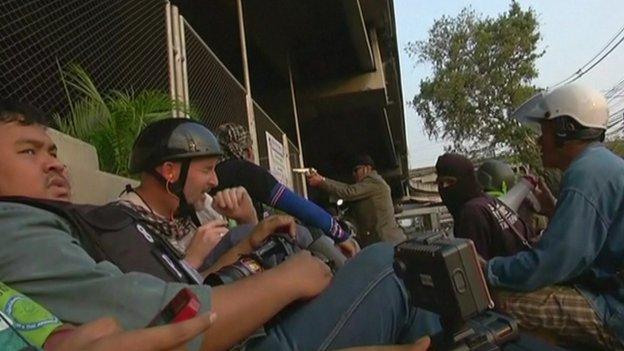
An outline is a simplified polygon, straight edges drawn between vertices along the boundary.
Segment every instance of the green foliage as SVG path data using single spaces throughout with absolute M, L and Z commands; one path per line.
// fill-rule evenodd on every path
M 624 158 L 624 139 L 622 138 L 614 138 L 616 139 L 607 140 L 605 143 L 608 148 L 613 152 L 619 156 Z
M 534 62 L 544 53 L 536 51 L 540 36 L 535 13 L 531 9 L 523 10 L 514 0 L 508 11 L 495 18 L 482 18 L 470 9 L 465 9 L 456 17 L 444 16 L 436 21 L 431 29 L 427 40 L 408 43 L 406 51 L 418 63 L 426 63 L 432 66 L 432 76 L 420 82 L 420 92 L 412 101 L 413 106 L 424 121 L 425 128 L 430 137 L 450 141 L 456 151 L 466 153 L 475 158 L 508 156 L 509 161 L 527 163 L 537 167 L 539 160 L 533 132 L 508 116 L 510 112 L 526 99 L 533 95 L 537 90 L 530 82 L 538 75 Z
M 172 116 L 173 109 L 184 110 L 181 104 L 171 99 L 167 93 L 158 91 L 144 91 L 137 93 L 133 91 L 111 91 L 108 95 L 102 96 L 88 74 L 79 65 L 71 65 L 66 69 L 60 72 L 70 107 L 70 112 L 67 116 L 53 115 L 53 119 L 60 131 L 89 143 L 97 149 L 101 169 L 108 172 L 124 176 L 129 176 L 128 169 L 129 160 L 133 143 L 143 127 L 154 121 Z

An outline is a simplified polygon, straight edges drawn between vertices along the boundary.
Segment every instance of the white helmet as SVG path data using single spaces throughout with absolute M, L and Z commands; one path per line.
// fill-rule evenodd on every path
M 579 85 L 565 85 L 550 91 L 545 91 L 534 96 L 525 102 L 511 114 L 521 123 L 536 125 L 540 120 L 550 120 L 565 116 L 569 117 L 585 128 L 593 128 L 602 130 L 606 130 L 609 114 L 607 102 L 604 96 L 599 92 L 591 88 Z

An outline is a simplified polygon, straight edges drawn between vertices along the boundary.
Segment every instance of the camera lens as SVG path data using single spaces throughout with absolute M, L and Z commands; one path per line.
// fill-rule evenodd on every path
M 226 266 L 215 272 L 208 275 L 204 281 L 204 284 L 215 286 L 232 283 L 233 282 L 254 274 L 263 270 L 262 266 L 256 261 L 249 257 L 244 257 L 230 266 Z

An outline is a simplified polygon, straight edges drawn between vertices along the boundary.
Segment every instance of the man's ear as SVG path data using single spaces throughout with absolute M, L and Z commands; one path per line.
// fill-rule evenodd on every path
M 172 182 L 178 181 L 177 180 L 179 176 L 179 164 L 169 161 L 165 161 L 161 166 L 157 168 L 157 170 L 165 180 Z
M 246 148 L 246 152 L 247 160 L 251 162 L 255 162 L 254 157 L 253 147 L 251 146 L 250 146 Z

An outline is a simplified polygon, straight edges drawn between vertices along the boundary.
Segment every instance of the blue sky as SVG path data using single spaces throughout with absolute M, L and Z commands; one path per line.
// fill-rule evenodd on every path
M 575 72 L 595 55 L 623 25 L 624 0 L 518 0 L 523 8 L 532 7 L 538 15 L 542 37 L 540 47 L 547 52 L 537 63 L 539 75 L 535 82 L 539 86 L 546 87 L 557 83 Z M 497 0 L 394 0 L 396 16 L 404 103 L 411 101 L 414 95 L 418 93 L 419 81 L 430 74 L 430 69 L 424 64 L 416 65 L 403 50 L 408 42 L 426 39 L 428 30 L 436 19 L 444 15 L 456 16 L 463 8 L 469 6 L 485 16 L 494 16 L 508 9 L 509 1 Z M 412 108 L 406 106 L 405 115 L 409 149 L 410 168 L 414 168 L 433 165 L 438 156 L 443 152 L 443 142 L 430 140 L 423 131 L 421 119 Z M 602 90 L 608 89 L 624 78 L 624 42 L 603 61 L 583 77 L 577 81 Z

